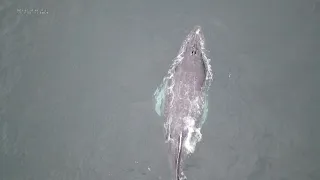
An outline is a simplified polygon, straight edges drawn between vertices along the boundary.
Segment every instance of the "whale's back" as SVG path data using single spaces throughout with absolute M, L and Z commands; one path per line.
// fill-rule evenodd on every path
M 206 118 L 207 110 L 207 92 L 211 83 L 212 77 L 210 62 L 205 53 L 204 42 L 204 37 L 198 25 L 192 30 L 184 41 L 177 56 L 173 61 L 173 63 L 166 76 L 161 84 L 154 93 L 155 101 L 155 109 L 158 115 L 163 115 L 165 119 L 164 128 L 166 141 L 169 146 L 169 154 L 171 167 L 175 180 L 180 180 L 185 179 L 185 175 L 183 173 L 183 164 L 188 155 L 194 152 L 196 144 L 200 141 L 202 136 L 200 131 L 203 123 Z

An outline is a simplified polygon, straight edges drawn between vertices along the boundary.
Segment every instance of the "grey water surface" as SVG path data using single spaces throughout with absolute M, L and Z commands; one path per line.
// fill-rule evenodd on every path
M 154 112 L 152 104 L 152 94 L 166 73 L 184 38 L 195 25 L 200 25 L 205 35 L 208 53 L 215 76 L 210 91 L 208 119 L 202 129 L 203 138 L 192 157 L 187 160 L 185 172 L 189 180 L 320 180 L 320 172 L 320 3 L 315 0 L 200 0 L 196 1 L 122 0 L 64 0 L 0 0 L 0 180 L 162 180 L 170 180 L 166 146 L 163 140 L 163 119 Z

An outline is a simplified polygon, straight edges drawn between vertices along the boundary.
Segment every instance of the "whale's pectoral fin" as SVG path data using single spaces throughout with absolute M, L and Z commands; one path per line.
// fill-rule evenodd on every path
M 165 99 L 166 87 L 166 83 L 161 84 L 159 87 L 158 87 L 154 93 L 153 103 L 155 108 L 156 113 L 160 116 L 162 116 L 164 112 L 165 101 L 166 97 Z

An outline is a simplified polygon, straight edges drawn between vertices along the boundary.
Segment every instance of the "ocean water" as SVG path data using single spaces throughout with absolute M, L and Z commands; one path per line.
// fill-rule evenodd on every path
M 186 1 L 182 2 L 137 0 L 131 1 L 97 1 L 1 0 L 0 5 L 0 180 L 44 180 L 73 180 L 106 179 L 110 180 L 151 179 L 170 179 L 170 170 L 168 166 L 166 145 L 163 138 L 163 118 L 156 115 L 162 111 L 160 105 L 156 113 L 151 95 L 169 69 L 183 40 L 194 25 L 201 25 L 206 39 L 206 46 L 214 74 L 214 80 L 208 92 L 208 112 L 201 130 L 203 137 L 192 156 L 186 162 L 185 173 L 188 179 L 269 180 L 320 180 L 319 137 L 320 88 L 319 79 L 320 15 L 317 10 L 319 3 L 315 0 L 252 1 L 245 0 Z

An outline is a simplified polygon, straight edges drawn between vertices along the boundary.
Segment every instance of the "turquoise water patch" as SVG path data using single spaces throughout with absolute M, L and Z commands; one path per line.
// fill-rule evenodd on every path
M 207 118 L 208 112 L 208 99 L 207 95 L 206 95 L 204 104 L 202 118 L 201 117 L 200 129 L 205 122 Z
M 160 116 L 162 116 L 164 111 L 165 99 L 166 86 L 166 82 L 163 83 L 158 87 L 154 93 L 154 106 L 156 113 Z

